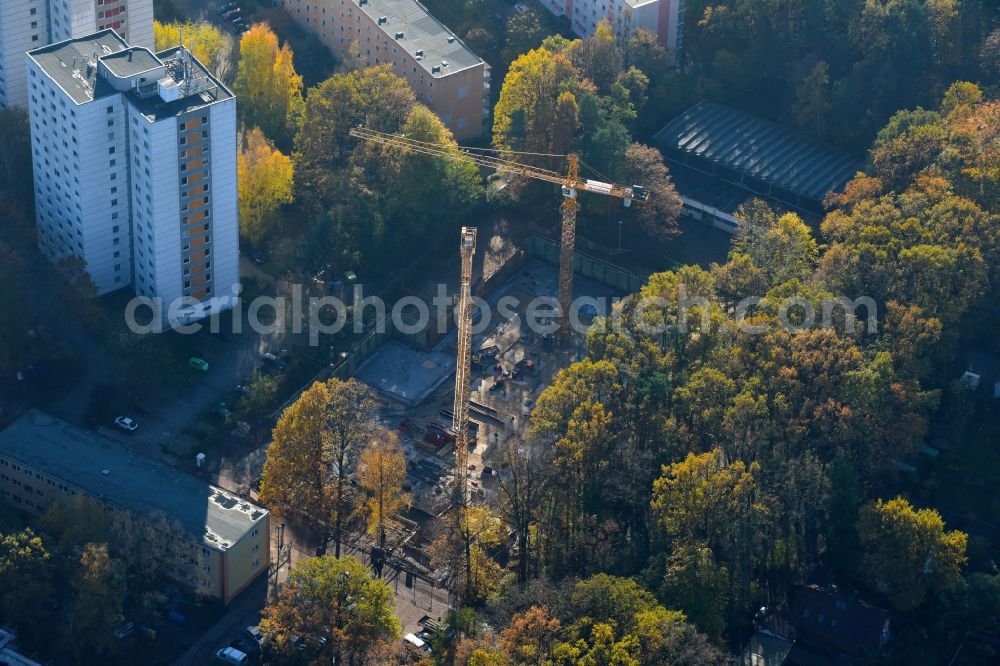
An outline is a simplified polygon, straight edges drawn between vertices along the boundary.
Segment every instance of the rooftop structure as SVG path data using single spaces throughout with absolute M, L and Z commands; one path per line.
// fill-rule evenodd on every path
M 99 78 L 97 65 L 99 58 L 112 56 L 128 49 L 128 44 L 112 30 L 104 30 L 84 38 L 66 41 L 29 51 L 28 57 L 36 62 L 43 71 L 78 105 L 118 93 Z
M 198 537 L 209 547 L 223 551 L 241 538 L 267 515 L 266 510 L 162 462 L 142 455 L 103 435 L 85 430 L 37 410 L 31 410 L 0 432 L 0 454 L 60 479 L 105 502 L 140 514 L 158 510 L 178 520 L 189 533 Z
M 822 211 L 822 202 L 827 193 L 840 190 L 855 173 L 858 163 L 851 155 L 829 146 L 809 140 L 784 126 L 713 102 L 703 101 L 669 122 L 653 137 L 669 161 L 698 170 L 762 196 L 811 211 Z
M 105 30 L 85 37 L 43 47 L 29 52 L 28 56 L 78 105 L 121 93 L 128 93 L 131 99 L 150 119 L 181 114 L 217 101 L 233 98 L 233 94 L 185 49 L 179 46 L 154 54 L 143 47 L 131 47 L 112 30 Z

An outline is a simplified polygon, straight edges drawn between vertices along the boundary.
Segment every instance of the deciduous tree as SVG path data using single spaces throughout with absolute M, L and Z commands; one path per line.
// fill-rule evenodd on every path
M 368 530 L 380 548 L 384 549 L 386 545 L 386 524 L 396 513 L 410 505 L 411 496 L 403 490 L 407 474 L 407 461 L 403 450 L 396 437 L 390 433 L 381 433 L 378 438 L 369 442 L 360 455 L 357 467 L 357 480 L 360 487 L 366 491 L 365 510 L 368 517 Z
M 256 246 L 275 231 L 275 216 L 280 207 L 293 201 L 293 164 L 291 159 L 276 149 L 259 128 L 254 126 L 246 136 L 245 144 L 238 155 L 238 177 L 240 233 Z
M 231 47 L 230 39 L 214 25 L 205 21 L 197 23 L 188 22 L 182 23 L 171 22 L 166 24 L 155 20 L 153 25 L 155 46 L 156 51 L 162 51 L 182 45 L 191 51 L 196 59 L 220 77 L 224 77 L 228 69 L 228 52 Z
M 265 135 L 287 150 L 297 129 L 303 108 L 302 79 L 295 71 L 292 51 L 288 44 L 280 45 L 277 37 L 266 23 L 258 23 L 242 36 L 240 44 L 240 62 L 233 89 L 240 101 L 239 107 L 245 125 L 261 127 Z
M 351 485 L 347 478 L 349 464 L 359 447 L 373 435 L 376 404 L 372 391 L 356 380 L 343 381 L 333 378 L 324 382 L 317 382 L 303 392 L 296 401 L 284 411 L 276 424 L 264 467 L 259 500 L 277 515 L 299 521 L 317 531 L 321 535 L 320 552 L 324 552 L 331 535 L 335 541 L 335 554 L 340 557 L 343 524 L 350 505 Z
M 940 514 L 931 508 L 916 509 L 904 498 L 898 497 L 889 501 L 878 500 L 862 507 L 857 530 L 864 550 L 864 563 L 866 576 L 880 589 L 886 593 L 896 608 L 903 611 L 912 611 L 922 604 L 928 593 L 953 590 L 962 581 L 961 570 L 967 560 L 966 549 L 969 536 L 958 530 L 946 532 Z
M 291 637 L 296 636 L 318 654 L 319 663 L 359 664 L 382 644 L 396 639 L 400 634 L 400 625 L 395 616 L 394 595 L 388 583 L 370 577 L 366 567 L 353 556 L 339 557 L 323 556 L 299 560 L 293 567 L 277 601 L 265 609 L 261 629 L 272 643 L 272 649 L 281 655 L 291 656 L 297 652 Z

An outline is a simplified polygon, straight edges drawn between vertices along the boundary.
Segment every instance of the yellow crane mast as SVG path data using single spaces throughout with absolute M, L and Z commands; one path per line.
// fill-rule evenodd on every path
M 473 227 L 463 227 L 461 231 L 460 249 L 461 259 L 461 280 L 457 306 L 458 323 L 457 328 L 457 348 L 456 373 L 453 412 L 453 426 L 456 450 L 454 476 L 456 501 L 460 507 L 465 505 L 468 492 L 466 477 L 468 466 L 469 438 L 469 415 L 471 386 L 470 382 L 472 355 L 472 323 L 471 318 L 472 300 L 471 296 L 473 261 L 476 247 L 477 229 Z
M 626 186 L 587 179 L 579 178 L 579 157 L 572 154 L 567 156 L 568 168 L 565 176 L 555 171 L 532 166 L 481 152 L 483 150 L 458 146 L 457 152 L 453 147 L 412 139 L 403 135 L 386 133 L 360 127 L 350 129 L 350 135 L 380 144 L 453 160 L 462 160 L 502 172 L 560 185 L 563 197 L 559 279 L 560 335 L 565 338 L 569 333 L 569 312 L 572 299 L 573 265 L 576 231 L 576 217 L 578 209 L 577 194 L 579 190 L 620 198 L 627 208 L 632 200 L 643 201 L 648 200 L 648 194 L 644 187 L 638 185 Z

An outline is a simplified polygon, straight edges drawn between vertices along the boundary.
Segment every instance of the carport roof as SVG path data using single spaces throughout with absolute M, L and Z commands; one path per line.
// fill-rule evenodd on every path
M 828 192 L 840 190 L 856 172 L 857 160 L 843 151 L 805 138 L 785 126 L 713 102 L 703 101 L 673 119 L 654 135 L 655 142 L 665 151 L 693 156 L 756 179 L 816 202 L 821 202 Z

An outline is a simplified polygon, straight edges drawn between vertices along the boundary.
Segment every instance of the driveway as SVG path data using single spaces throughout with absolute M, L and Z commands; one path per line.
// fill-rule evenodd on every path
M 227 646 L 236 638 L 246 638 L 245 629 L 249 626 L 256 626 L 260 619 L 261 612 L 266 604 L 267 596 L 267 575 L 262 575 L 231 602 L 225 615 L 213 625 L 175 662 L 175 666 L 201 666 L 214 663 L 216 650 Z

